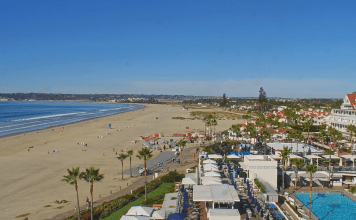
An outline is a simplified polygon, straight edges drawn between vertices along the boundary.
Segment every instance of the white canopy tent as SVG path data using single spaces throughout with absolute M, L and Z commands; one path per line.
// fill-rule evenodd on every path
M 303 158 L 297 155 L 291 154 L 290 154 L 288 158 L 288 159 L 287 163 L 288 161 L 287 165 L 290 166 L 290 159 L 301 159 Z
M 207 159 L 203 161 L 203 164 L 216 164 L 216 161 L 209 159 Z
M 220 178 L 214 177 L 204 177 L 200 178 L 202 179 L 202 185 L 218 185 L 222 184 L 222 182 Z
M 216 177 L 220 177 L 221 175 L 217 172 L 211 171 L 213 172 L 204 172 L 204 176 Z
M 124 215 L 119 219 L 122 220 L 149 220 L 152 218 L 149 216 L 138 216 L 128 215 Z
M 355 163 L 356 155 L 342 155 L 340 159 L 340 163 L 341 165 L 339 166 L 342 166 L 342 158 L 349 160 L 352 160 L 353 164 L 353 167 L 355 167 Z
M 232 154 L 234 155 L 228 155 L 227 158 L 230 159 L 238 159 L 242 157 L 240 156 L 239 156 Z
M 235 202 L 240 202 L 240 199 L 235 188 L 231 185 L 224 184 L 220 185 L 215 185 L 207 186 L 197 185 L 193 186 L 193 201 L 198 201 L 213 202 L 213 210 L 214 208 L 214 203 L 227 203 L 232 204 Z
M 152 212 L 153 212 L 153 208 L 152 207 L 138 206 L 134 206 L 129 209 L 129 210 L 126 214 L 126 215 L 135 216 L 151 216 Z
M 208 158 L 211 159 L 222 159 L 223 157 L 221 155 L 213 154 L 208 154 Z
M 157 220 L 161 220 L 165 219 L 165 210 L 157 210 L 155 211 L 154 211 L 151 218 Z
M 310 160 L 312 165 L 313 163 L 313 159 L 317 159 L 317 164 L 316 164 L 318 167 L 318 159 L 322 158 L 316 155 L 307 155 L 305 156 L 304 157 Z
M 122 220 L 150 220 L 151 218 L 152 217 L 146 216 L 130 216 L 124 215 L 119 219 Z
M 182 180 L 182 184 L 185 185 L 197 185 L 197 178 L 196 178 L 190 177 L 192 178 L 183 178 Z

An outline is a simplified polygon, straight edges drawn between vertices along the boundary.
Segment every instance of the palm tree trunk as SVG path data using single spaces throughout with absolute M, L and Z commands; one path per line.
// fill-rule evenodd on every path
M 298 172 L 298 167 L 297 164 L 295 168 L 296 168 L 295 182 L 295 190 L 297 190 L 297 186 L 298 176 L 297 178 Z
M 145 177 L 145 200 L 147 203 L 147 175 L 146 164 L 146 160 L 144 160 L 144 164 L 145 170 L 144 169 Z
M 310 175 L 310 189 L 309 204 L 309 220 L 311 220 L 311 211 L 312 197 L 312 172 Z
M 132 173 L 131 162 L 131 155 L 130 157 L 130 177 L 132 177 Z
M 122 161 L 122 180 L 123 178 L 123 159 Z
M 331 187 L 331 155 L 329 155 L 329 187 Z
M 285 170 L 284 166 L 285 167 L 283 163 L 282 168 L 282 195 L 284 192 L 284 185 L 285 187 L 284 178 L 284 168 Z M 285 163 L 284 159 L 283 162 Z
M 91 193 L 91 220 L 93 220 L 93 183 L 91 183 L 91 191 L 90 189 Z
M 77 182 L 75 188 L 76 188 L 77 200 L 78 215 L 78 219 L 80 219 L 80 209 L 79 202 L 78 189 Z

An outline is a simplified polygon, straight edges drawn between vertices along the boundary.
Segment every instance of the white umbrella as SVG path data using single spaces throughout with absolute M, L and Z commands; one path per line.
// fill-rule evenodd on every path
M 153 209 L 152 207 L 138 206 L 134 206 L 129 209 L 129 210 L 126 214 L 126 215 L 135 216 L 151 216 L 152 211 L 153 213 Z

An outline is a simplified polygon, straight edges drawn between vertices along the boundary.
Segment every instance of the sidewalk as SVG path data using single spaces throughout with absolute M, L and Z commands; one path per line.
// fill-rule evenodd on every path
M 180 155 L 182 163 L 181 165 L 172 162 L 168 164 L 165 164 L 163 167 L 164 172 L 159 172 L 159 176 L 163 176 L 163 175 L 167 174 L 167 168 L 168 168 L 170 172 L 175 170 L 180 173 L 185 173 L 186 169 L 194 166 L 197 165 L 197 161 L 194 161 L 192 154 L 193 150 L 195 152 L 196 147 L 193 147 L 183 150 Z M 133 191 L 142 186 L 144 186 L 145 178 L 145 176 L 142 176 L 136 181 L 127 187 L 122 189 L 122 190 L 107 197 L 94 201 L 94 207 L 95 207 L 109 201 L 113 200 L 117 198 L 131 193 L 131 189 Z M 73 211 L 72 210 L 60 214 L 48 219 L 63 220 L 66 218 L 74 215 Z M 147 182 L 151 182 L 153 179 L 154 174 L 151 174 L 147 175 Z M 80 210 L 86 210 L 86 205 L 82 205 L 81 207 L 80 205 Z M 155 169 L 155 171 L 159 171 L 163 168 L 162 167 Z M 183 162 L 187 160 L 187 164 Z

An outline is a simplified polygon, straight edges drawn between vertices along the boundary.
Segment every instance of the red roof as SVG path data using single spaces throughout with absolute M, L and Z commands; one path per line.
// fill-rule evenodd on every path
M 347 94 L 347 96 L 351 104 L 353 110 L 355 110 L 356 108 L 356 94 Z

